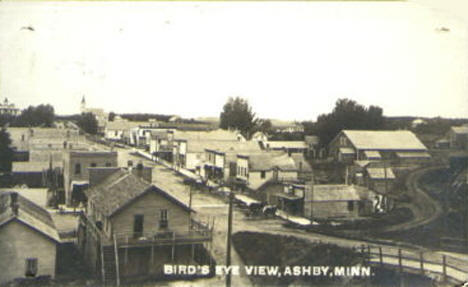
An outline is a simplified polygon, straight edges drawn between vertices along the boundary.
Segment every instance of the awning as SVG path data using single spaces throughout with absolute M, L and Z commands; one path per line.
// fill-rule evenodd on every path
M 253 204 L 261 204 L 261 202 L 254 199 L 248 196 L 239 194 L 236 194 L 234 198 L 244 203 L 248 206 L 252 205 Z
M 381 158 L 381 154 L 377 151 L 364 151 L 364 153 L 367 159 L 379 159 Z
M 339 152 L 342 154 L 355 154 L 355 152 L 353 148 L 344 147 L 340 147 L 342 148 L 339 148 Z
M 431 157 L 429 153 L 427 152 L 397 152 L 396 154 L 398 158 L 429 158 Z

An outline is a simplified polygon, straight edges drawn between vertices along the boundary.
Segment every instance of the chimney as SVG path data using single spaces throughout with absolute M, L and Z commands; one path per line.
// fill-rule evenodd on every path
M 136 171 L 136 175 L 141 178 L 143 177 L 143 164 L 141 161 L 137 164 Z
M 12 211 L 14 215 L 18 215 L 19 204 L 18 203 L 18 194 L 15 192 L 14 192 L 10 194 L 11 201 L 10 204 Z
M 138 177 L 139 177 L 142 179 L 151 183 L 152 181 L 152 168 L 150 167 L 145 167 L 142 162 L 139 162 L 135 168 L 132 169 L 134 170 L 129 170 L 129 172 L 131 172 Z

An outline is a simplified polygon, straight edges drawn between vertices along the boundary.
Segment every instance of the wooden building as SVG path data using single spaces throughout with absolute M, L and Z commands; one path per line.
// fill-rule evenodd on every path
M 306 185 L 304 200 L 304 216 L 311 218 L 319 218 L 323 219 L 338 218 L 350 219 L 351 218 L 357 218 L 363 216 L 367 216 L 373 213 L 373 203 L 375 200 L 375 194 L 366 188 L 355 185 Z
M 460 149 L 464 150 L 468 149 L 468 126 L 454 126 L 456 127 L 451 127 L 451 128 L 448 132 L 447 136 L 450 144 L 450 148 L 456 149 Z
M 294 181 L 298 179 L 299 168 L 297 166 L 292 156 L 282 152 L 259 152 L 261 153 L 247 154 L 238 154 L 236 164 L 237 171 L 236 172 L 236 177 L 239 182 L 244 182 L 246 187 L 252 190 L 257 190 L 262 185 L 270 181 Z
M 343 130 L 333 139 L 329 145 L 329 154 L 337 161 L 347 163 L 351 163 L 355 160 L 384 160 L 402 164 L 409 163 L 426 163 L 431 157 L 423 143 L 410 131 L 405 130 L 385 131 L 355 130 Z
M 15 192 L 0 192 L 0 286 L 15 279 L 20 279 L 40 277 L 47 277 L 54 278 L 56 273 L 56 262 L 57 246 L 60 241 L 58 232 L 49 213 L 43 208 Z
M 103 168 L 103 173 L 91 172 L 90 187 L 86 192 L 88 197 L 86 212 L 81 218 L 78 234 L 78 245 L 91 272 L 101 277 L 104 283 L 119 285 L 121 281 L 128 281 L 155 278 L 164 278 L 163 269 L 164 264 L 193 264 L 198 265 L 209 264 L 210 257 L 205 248 L 212 241 L 212 227 L 193 220 L 192 215 L 193 211 L 186 205 L 175 198 L 157 185 L 153 185 L 143 173 L 123 169 Z

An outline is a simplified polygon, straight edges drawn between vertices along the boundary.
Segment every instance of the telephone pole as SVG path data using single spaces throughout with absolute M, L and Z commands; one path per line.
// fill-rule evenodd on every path
M 228 219 L 228 223 L 227 244 L 227 249 L 226 266 L 229 268 L 231 264 L 231 245 L 232 225 L 232 211 L 233 193 L 232 188 L 230 188 L 229 199 Z M 230 287 L 231 285 L 231 273 L 230 269 L 227 270 L 229 270 L 227 274 L 226 275 L 226 287 Z

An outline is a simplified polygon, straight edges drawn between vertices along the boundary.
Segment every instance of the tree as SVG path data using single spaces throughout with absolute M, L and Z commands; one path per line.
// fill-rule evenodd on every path
M 97 134 L 98 128 L 98 123 L 95 116 L 91 113 L 82 113 L 77 122 L 77 124 L 81 129 L 87 133 L 92 134 Z
M 110 112 L 108 116 L 108 121 L 114 121 L 116 114 L 114 112 Z
M 385 126 L 385 119 L 383 116 L 383 112 L 382 108 L 375 106 L 371 106 L 367 108 L 349 99 L 338 99 L 332 112 L 328 114 L 319 115 L 313 129 L 320 139 L 321 146 L 325 146 L 329 144 L 332 139 L 343 129 L 358 130 L 356 129 L 369 130 L 374 130 L 383 129 Z
M 9 172 L 11 172 L 12 167 L 12 163 L 14 155 L 14 152 L 10 146 L 11 145 L 11 141 L 10 136 L 5 127 L 0 130 L 0 173 Z
M 233 98 L 231 97 L 223 107 L 223 110 L 220 115 L 220 128 L 225 129 L 235 129 L 240 131 L 243 136 L 249 139 L 255 129 L 257 124 L 257 120 L 255 115 L 252 111 L 252 109 L 248 103 L 248 101 L 239 97 Z
M 261 119 L 257 121 L 257 131 L 260 131 L 266 134 L 270 134 L 273 130 L 273 128 L 271 120 L 267 119 Z
M 30 106 L 26 109 L 22 111 L 21 115 L 17 119 L 16 126 L 40 126 L 51 127 L 53 124 L 55 119 L 55 115 L 53 106 L 46 104 L 46 105 L 42 104 L 36 107 Z

